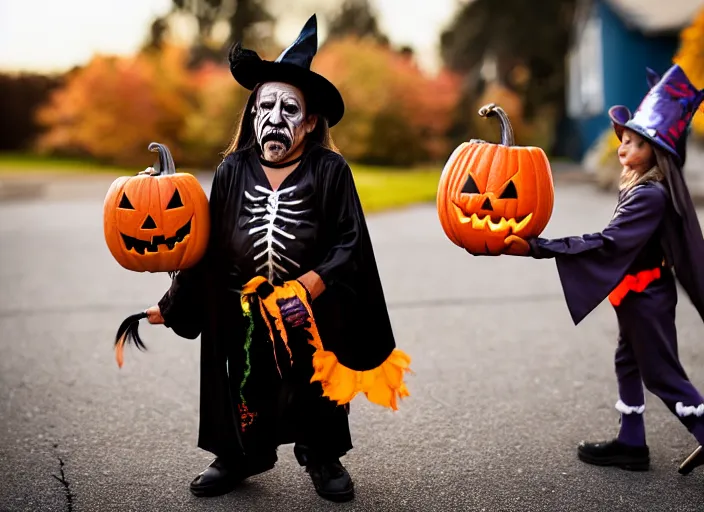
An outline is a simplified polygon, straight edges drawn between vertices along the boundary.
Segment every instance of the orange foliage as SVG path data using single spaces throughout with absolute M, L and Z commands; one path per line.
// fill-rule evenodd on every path
M 684 29 L 681 33 L 680 38 L 681 42 L 679 50 L 674 59 L 675 63 L 679 64 L 697 88 L 704 88 L 704 9 L 701 9 L 690 26 Z M 704 114 L 702 114 L 702 106 L 695 115 L 692 121 L 693 131 L 704 138 Z
M 193 73 L 193 85 L 195 92 L 194 105 L 185 118 L 182 134 L 182 140 L 184 147 L 184 162 L 190 165 L 203 164 L 212 167 L 218 164 L 222 154 L 236 131 L 238 122 L 250 92 L 238 85 L 231 75 L 229 68 L 208 63 Z
M 425 76 L 410 59 L 371 40 L 348 38 L 327 43 L 320 51 L 313 63 L 313 69 L 325 76 L 340 89 L 346 105 L 345 116 L 338 126 L 333 129 L 333 135 L 342 152 L 351 160 L 366 160 L 372 153 L 382 160 L 420 151 L 416 156 L 434 159 L 444 159 L 450 149 L 445 134 L 450 125 L 453 110 L 459 97 L 459 78 L 448 72 L 444 72 L 433 78 Z
M 143 53 L 127 58 L 102 56 L 95 56 L 86 66 L 72 74 L 64 87 L 55 92 L 48 103 L 38 111 L 38 121 L 49 130 L 38 141 L 39 150 L 87 154 L 105 161 L 130 165 L 144 163 L 148 144 L 154 140 L 171 147 L 177 162 L 180 157 L 178 141 L 184 118 L 190 107 L 189 98 L 191 86 L 186 64 L 187 53 L 184 49 L 168 46 L 160 53 Z
M 227 66 L 207 64 L 193 71 L 187 68 L 188 50 L 167 44 L 161 52 L 143 52 L 131 57 L 96 56 L 85 66 L 68 75 L 65 86 L 55 92 L 48 103 L 38 111 L 38 120 L 47 132 L 37 141 L 40 150 L 91 156 L 111 163 L 141 166 L 148 160 L 147 145 L 155 141 L 169 146 L 178 165 L 214 167 L 233 135 L 249 93 L 234 81 Z M 424 160 L 445 160 L 452 148 L 446 136 L 459 95 L 459 78 L 445 71 L 434 77 L 424 75 L 412 60 L 389 48 L 368 40 L 346 39 L 325 44 L 314 61 L 313 69 L 321 73 L 339 87 L 346 104 L 345 118 L 333 130 L 335 142 L 349 160 L 402 165 L 409 165 Z

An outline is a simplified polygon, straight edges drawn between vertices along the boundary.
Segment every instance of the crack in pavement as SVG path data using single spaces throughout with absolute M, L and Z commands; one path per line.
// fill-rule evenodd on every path
M 73 504 L 74 496 L 70 488 L 70 483 L 66 480 L 65 476 L 64 467 L 65 463 L 60 456 L 56 455 L 59 462 L 60 468 L 60 477 L 56 475 L 52 474 L 53 477 L 63 485 L 66 497 L 67 503 L 67 512 L 73 512 Z M 53 445 L 55 450 L 58 448 L 58 444 L 56 443 Z

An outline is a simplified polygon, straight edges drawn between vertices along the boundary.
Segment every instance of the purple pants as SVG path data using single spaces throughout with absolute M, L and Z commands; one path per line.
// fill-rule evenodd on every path
M 641 428 L 643 441 L 645 436 L 642 416 L 645 404 L 643 385 L 661 400 L 692 434 L 700 444 L 704 446 L 704 399 L 690 381 L 678 358 L 677 337 L 675 322 L 677 295 L 674 279 L 671 273 L 665 270 L 660 278 L 653 282 L 641 293 L 629 292 L 620 305 L 615 307 L 619 328 L 619 338 L 615 356 L 615 365 L 620 399 L 616 407 L 622 414 L 622 427 L 619 440 L 637 439 Z

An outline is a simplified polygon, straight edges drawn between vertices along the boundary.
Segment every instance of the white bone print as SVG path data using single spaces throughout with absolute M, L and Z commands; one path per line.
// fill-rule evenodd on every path
M 300 269 L 299 263 L 283 254 L 286 250 L 285 240 L 295 240 L 296 236 L 286 231 L 286 225 L 296 225 L 300 222 L 295 218 L 305 213 L 309 210 L 298 210 L 290 208 L 303 203 L 302 199 L 288 198 L 296 188 L 296 185 L 276 191 L 257 185 L 254 189 L 263 195 L 254 195 L 245 191 L 246 202 L 244 207 L 253 215 L 247 224 L 254 224 L 247 234 L 257 237 L 252 247 L 262 249 L 254 257 L 255 264 L 258 264 L 256 272 L 266 271 L 266 276 L 270 281 L 276 278 L 283 279 L 288 272 L 280 263 L 286 261 Z

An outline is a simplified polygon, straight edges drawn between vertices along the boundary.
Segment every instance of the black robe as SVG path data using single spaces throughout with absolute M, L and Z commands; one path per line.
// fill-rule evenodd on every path
M 266 277 L 275 284 L 298 277 L 313 269 L 322 277 L 327 289 L 311 304 L 324 349 L 334 352 L 340 364 L 359 371 L 373 369 L 384 361 L 396 346 L 369 234 L 350 168 L 341 155 L 316 145 L 307 149 L 300 164 L 283 182 L 276 192 L 272 192 L 255 150 L 247 149 L 228 155 L 219 166 L 214 176 L 210 197 L 211 229 L 209 247 L 203 259 L 193 268 L 179 272 L 159 304 L 166 325 L 179 335 L 192 340 L 201 335 L 201 374 L 199 447 L 219 455 L 242 451 L 238 417 L 234 410 L 233 383 L 229 381 L 227 365 L 240 365 L 246 330 L 240 304 L 240 292 L 244 284 L 257 275 Z

